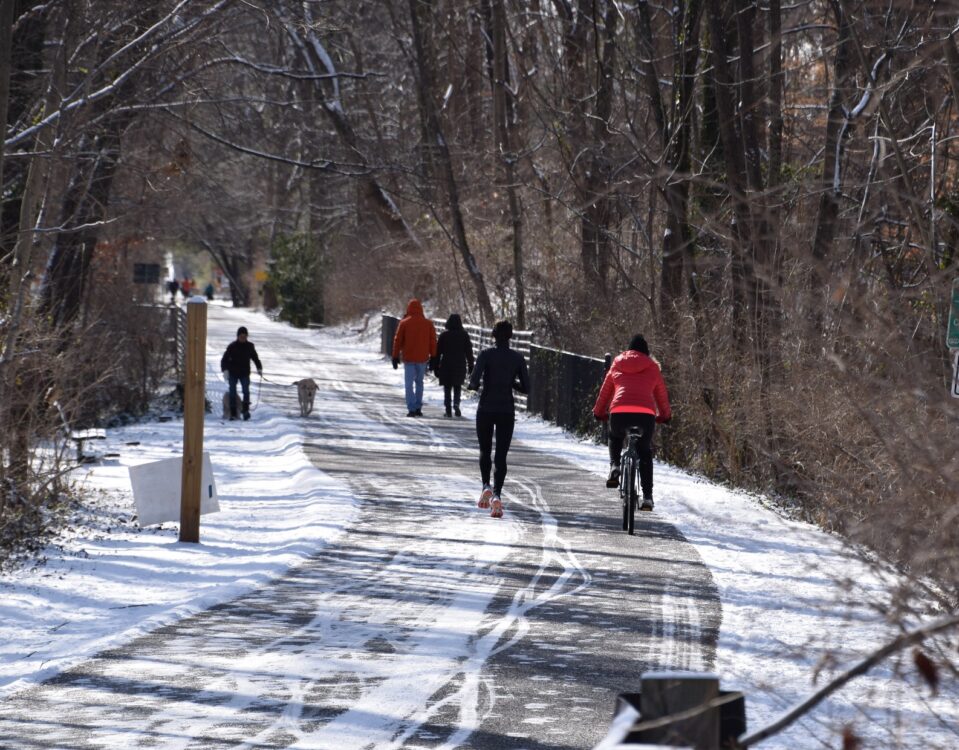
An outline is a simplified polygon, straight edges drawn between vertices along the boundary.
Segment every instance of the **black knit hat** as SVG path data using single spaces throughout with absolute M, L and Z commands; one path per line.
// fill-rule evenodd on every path
M 241 335 L 248 335 L 248 331 L 246 327 L 242 326 L 238 328 L 237 333 L 237 338 Z
M 511 323 L 505 320 L 500 320 L 493 325 L 492 334 L 493 338 L 498 342 L 503 342 L 507 341 L 512 337 L 513 331 Z
M 650 350 L 647 342 L 642 334 L 634 335 L 629 344 L 629 349 L 637 351 L 646 355 L 650 355 Z

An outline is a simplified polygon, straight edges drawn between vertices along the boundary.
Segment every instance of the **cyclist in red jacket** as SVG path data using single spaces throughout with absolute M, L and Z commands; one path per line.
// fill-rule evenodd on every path
M 652 461 L 652 441 L 655 424 L 668 422 L 671 418 L 671 411 L 666 387 L 658 363 L 649 356 L 649 345 L 640 333 L 632 338 L 628 349 L 616 357 L 607 373 L 593 408 L 594 416 L 601 421 L 609 420 L 609 441 L 610 469 L 606 486 L 612 488 L 618 487 L 620 471 L 620 453 L 629 427 L 639 427 L 641 431 L 639 450 L 640 464 L 639 469 L 644 509 L 652 509 L 653 468 Z

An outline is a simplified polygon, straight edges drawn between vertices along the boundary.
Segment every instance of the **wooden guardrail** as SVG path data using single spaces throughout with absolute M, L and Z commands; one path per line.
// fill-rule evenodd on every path
M 720 690 L 718 675 L 707 673 L 681 672 L 655 672 L 642 675 L 639 693 L 619 694 L 610 732 L 593 750 L 634 749 L 644 747 L 688 748 L 692 750 L 729 750 L 736 747 L 737 739 L 746 733 L 745 698 L 741 692 Z

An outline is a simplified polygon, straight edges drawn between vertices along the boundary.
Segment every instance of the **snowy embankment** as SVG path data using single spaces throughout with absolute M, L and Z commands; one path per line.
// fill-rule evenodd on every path
M 142 532 L 118 522 L 133 515 L 127 466 L 180 454 L 183 422 L 153 423 L 109 431 L 109 449 L 121 458 L 77 470 L 77 480 L 101 494 L 100 514 L 116 521 L 111 529 L 84 527 L 48 551 L 46 565 L 4 576 L 0 591 L 0 696 L 55 672 L 95 652 L 268 580 L 335 540 L 353 518 L 357 505 L 344 486 L 310 466 L 302 450 L 300 422 L 289 383 L 301 377 L 325 375 L 321 353 L 328 346 L 348 352 L 356 367 L 356 384 L 383 377 L 384 367 L 375 343 L 344 331 L 296 331 L 252 312 L 215 308 L 210 316 L 208 390 L 216 412 L 219 408 L 218 360 L 239 324 L 248 325 L 264 362 L 271 403 L 259 402 L 252 423 L 224 423 L 216 413 L 206 418 L 206 448 L 212 455 L 222 513 L 202 517 L 200 545 L 179 545 L 174 527 Z M 723 617 L 714 671 L 721 675 L 723 687 L 746 692 L 750 729 L 758 728 L 898 633 L 883 617 L 888 587 L 882 575 L 830 536 L 806 524 L 786 520 L 757 497 L 704 482 L 681 471 L 657 463 L 655 481 L 657 517 L 675 525 L 695 547 L 710 570 L 721 597 Z M 835 746 L 839 729 L 849 723 L 876 746 L 898 747 L 898 740 L 923 738 L 925 747 L 958 747 L 959 710 L 953 685 L 944 685 L 936 698 L 917 680 L 906 655 L 902 676 L 894 674 L 896 663 L 883 665 L 827 700 L 808 720 L 761 746 L 790 749 Z M 611 515 L 618 511 L 601 484 L 607 460 L 604 447 L 575 439 L 535 418 L 520 418 L 514 439 L 577 465 L 597 476 L 597 494 L 583 499 L 583 503 L 608 503 Z M 334 387 L 318 394 L 317 410 L 350 409 Z M 287 340 L 303 341 L 303 350 L 271 350 L 270 333 L 281 328 Z M 441 393 L 428 385 L 426 407 L 435 415 L 441 411 Z M 388 444 L 391 433 L 385 425 L 363 424 L 363 430 Z M 402 413 L 402 376 L 393 372 L 397 403 L 383 406 Z M 666 597 L 663 607 L 689 606 L 686 596 Z M 644 544 L 641 530 L 634 538 L 623 537 L 623 544 Z M 179 477 L 172 477 L 171 490 L 178 491 Z
M 302 449 L 302 426 L 295 414 L 295 395 L 288 409 L 279 409 L 257 398 L 256 374 L 251 390 L 255 409 L 253 422 L 224 422 L 219 411 L 225 385 L 220 381 L 219 357 L 242 323 L 254 329 L 269 380 L 286 386 L 304 375 L 280 357 L 269 357 L 269 330 L 276 325 L 290 335 L 290 328 L 251 312 L 211 306 L 208 331 L 207 394 L 214 411 L 206 416 L 204 449 L 211 454 L 221 512 L 201 517 L 201 544 L 179 544 L 175 523 L 141 530 L 131 522 L 135 512 L 127 467 L 182 455 L 183 420 L 144 423 L 110 430 L 102 451 L 120 456 L 74 470 L 76 487 L 91 497 L 90 512 L 44 553 L 44 564 L 6 574 L 0 580 L 0 696 L 47 677 L 99 651 L 234 596 L 284 572 L 335 538 L 351 520 L 357 506 L 345 486 L 311 467 Z M 170 476 L 170 491 L 179 495 L 180 476 Z M 302 331 L 304 341 L 317 334 Z

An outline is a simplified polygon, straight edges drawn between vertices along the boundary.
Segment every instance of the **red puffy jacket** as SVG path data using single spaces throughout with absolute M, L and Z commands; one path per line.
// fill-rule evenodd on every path
M 672 416 L 666 387 L 659 366 L 651 357 L 634 350 L 628 350 L 616 357 L 607 373 L 593 408 L 594 417 L 601 420 L 607 419 L 609 413 L 645 413 L 657 415 L 656 422 L 667 422 Z
M 414 299 L 409 302 L 405 317 L 400 321 L 393 341 L 392 352 L 393 358 L 397 359 L 402 355 L 403 362 L 410 363 L 424 363 L 436 356 L 437 348 L 437 339 L 434 325 L 431 321 L 425 318 L 422 306 L 418 299 Z

